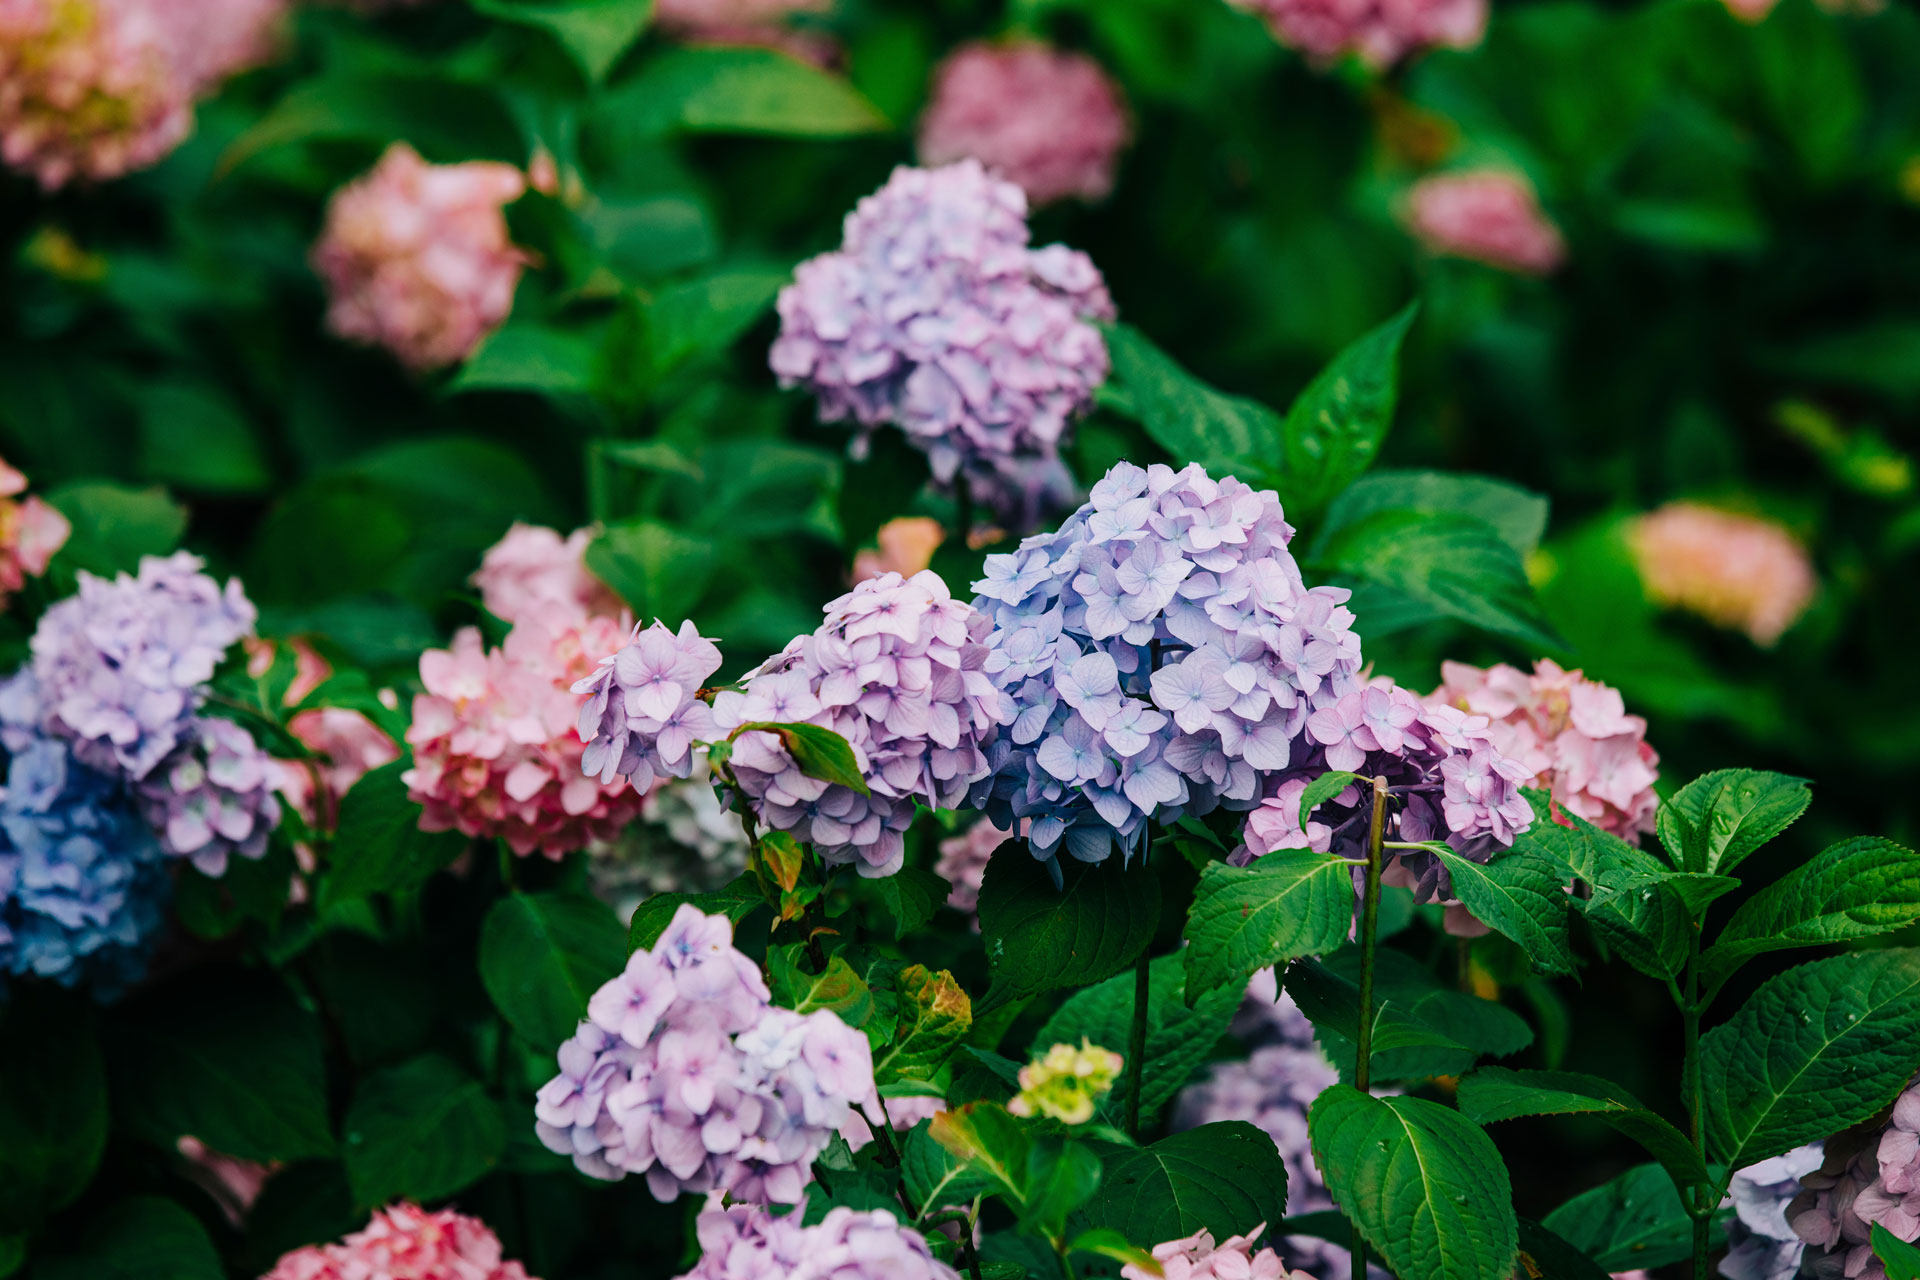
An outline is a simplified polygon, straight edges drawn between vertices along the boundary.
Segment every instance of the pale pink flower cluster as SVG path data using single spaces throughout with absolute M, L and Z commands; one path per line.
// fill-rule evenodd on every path
M 530 1280 L 521 1263 L 504 1260 L 500 1240 L 482 1221 L 448 1210 L 429 1212 L 406 1202 L 376 1212 L 368 1226 L 337 1244 L 307 1246 L 285 1254 L 263 1280 Z
M 1470 259 L 1505 271 L 1530 275 L 1548 275 L 1564 263 L 1567 249 L 1559 229 L 1543 212 L 1534 191 L 1524 178 L 1501 169 L 1474 169 L 1431 175 L 1415 183 L 1407 194 L 1402 215 L 1411 233 L 1434 255 Z
M 1477 45 L 1484 34 L 1488 11 L 1487 0 L 1228 0 L 1233 4 L 1265 19 L 1281 43 L 1298 50 L 1310 60 L 1324 66 L 1350 54 L 1376 69 L 1387 67 L 1416 52 L 1435 46 L 1466 48 Z
M 515 522 L 501 541 L 488 550 L 471 581 L 481 592 L 486 609 L 510 625 L 530 618 L 574 620 L 594 615 L 615 616 L 625 607 L 619 597 L 587 568 L 584 557 L 594 531 L 583 528 L 563 538 L 556 530 Z
M 371 172 L 339 189 L 329 202 L 324 230 L 312 253 L 312 265 L 327 285 L 330 299 L 326 322 L 333 333 L 350 340 L 384 346 L 411 370 L 431 370 L 461 361 L 508 317 L 527 254 L 512 243 L 503 209 L 526 191 L 526 176 L 509 164 L 477 161 L 450 165 L 431 165 L 405 143 L 394 143 Z
M 37 496 L 19 497 L 27 486 L 27 478 L 0 458 L 0 612 L 4 612 L 9 598 L 23 588 L 27 579 L 44 574 L 54 554 L 64 545 L 72 529 L 64 514 Z
M 462 629 L 449 649 L 424 652 L 420 668 L 426 692 L 416 695 L 407 739 L 414 751 L 414 767 L 404 775 L 413 798 L 424 806 L 423 830 L 458 830 L 470 836 L 503 838 L 519 856 L 538 851 L 556 860 L 595 841 L 611 841 L 640 811 L 645 797 L 618 778 L 606 783 L 581 771 L 584 745 L 575 727 L 579 707 L 571 686 L 594 670 L 595 656 L 619 648 L 628 630 L 625 620 L 600 617 L 551 624 L 531 618 L 518 622 L 499 649 L 486 650 L 477 628 Z
M 784 52 L 800 60 L 819 66 L 831 66 L 843 60 L 841 46 L 828 34 L 789 26 L 787 20 L 797 14 L 824 14 L 832 8 L 832 0 L 656 0 L 653 17 L 660 29 L 685 43 L 703 45 L 766 47 Z
M 286 0 L 0 0 L 0 161 L 36 177 L 45 189 L 57 189 L 73 179 L 108 179 L 157 163 L 192 132 L 194 102 L 226 77 L 271 55 Z
M 1884 1126 L 1827 1140 L 1820 1168 L 1801 1177 L 1801 1191 L 1786 1205 L 1785 1216 L 1796 1236 L 1808 1245 L 1801 1261 L 1801 1274 L 1824 1280 L 1887 1280 L 1886 1268 L 1871 1246 L 1871 1227 L 1879 1225 L 1904 1242 L 1920 1240 L 1920 1084 L 1913 1084 L 1897 1099 Z
M 1452 661 L 1442 663 L 1443 684 L 1426 697 L 1427 704 L 1452 706 L 1490 721 L 1486 734 L 1498 752 L 1533 772 L 1535 785 L 1549 790 L 1554 801 L 1571 813 L 1631 842 L 1654 828 L 1658 755 L 1645 741 L 1646 720 L 1627 713 L 1619 691 L 1542 658 L 1530 674 L 1503 663 L 1484 669 Z
M 1274 1249 L 1267 1248 L 1254 1253 L 1252 1242 L 1262 1234 L 1267 1224 L 1261 1223 L 1245 1235 L 1232 1236 L 1216 1246 L 1211 1233 L 1204 1229 L 1191 1236 L 1158 1244 L 1152 1250 L 1152 1255 L 1159 1263 L 1163 1280 L 1314 1280 L 1306 1272 L 1288 1270 Z M 1129 1264 L 1120 1269 L 1123 1280 L 1162 1280 L 1139 1265 Z
M 877 549 L 863 549 L 856 554 L 851 577 L 855 584 L 893 573 L 908 579 L 929 567 L 934 553 L 944 540 L 944 531 L 937 521 L 924 516 L 904 516 L 887 521 L 877 532 Z
M 1105 198 L 1113 188 L 1118 155 L 1131 138 L 1131 126 L 1122 93 L 1093 58 L 1028 40 L 1005 43 L 976 42 L 959 48 L 936 69 L 930 102 L 920 121 L 918 145 L 921 164 L 933 168 L 972 157 L 1001 178 L 1020 186 L 1035 206 L 1073 197 L 1093 202 Z
M 1807 550 L 1779 523 L 1681 500 L 1639 517 L 1629 527 L 1629 542 L 1647 593 L 1656 604 L 1693 613 L 1718 626 L 1743 631 L 1760 647 L 1771 647 L 1799 619 L 1816 595 L 1817 581 Z

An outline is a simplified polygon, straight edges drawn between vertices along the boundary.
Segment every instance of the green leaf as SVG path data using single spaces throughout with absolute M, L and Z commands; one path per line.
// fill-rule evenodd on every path
M 410 798 L 402 776 L 412 765 L 404 758 L 370 771 L 356 782 L 341 800 L 338 823 L 319 897 L 322 908 L 345 901 L 417 885 L 457 857 L 470 842 L 457 832 L 423 832 L 423 808 Z
M 642 519 L 609 525 L 589 546 L 585 558 L 587 567 L 633 607 L 637 618 L 655 618 L 674 628 L 687 619 L 709 590 L 715 548 L 710 541 L 689 536 L 657 521 Z
M 1543 1224 L 1609 1272 L 1663 1267 L 1692 1255 L 1692 1223 L 1670 1174 L 1660 1164 L 1648 1163 L 1630 1169 L 1601 1186 L 1574 1197 L 1544 1217 Z
M 1032 1144 L 1026 1129 L 998 1103 L 974 1102 L 935 1114 L 928 1124 L 929 1137 L 977 1179 L 1019 1205 L 1023 1199 Z
M 1505 1164 L 1487 1135 L 1457 1112 L 1423 1099 L 1409 1097 L 1375 1098 L 1347 1084 L 1335 1084 L 1316 1098 L 1308 1117 L 1314 1163 L 1324 1173 L 1330 1193 L 1397 1274 L 1431 1280 L 1509 1280 L 1517 1253 L 1517 1226 Z
M 665 286 L 655 294 L 647 316 L 656 376 L 663 375 L 691 358 L 727 348 L 759 320 L 791 277 L 791 272 L 744 270 L 720 271 L 687 282 Z
M 1342 349 L 1293 402 L 1281 427 L 1281 481 L 1287 506 L 1317 511 L 1370 467 L 1391 424 L 1397 398 L 1399 349 L 1420 305 L 1416 300 Z
M 1591 1114 L 1638 1143 L 1665 1166 L 1679 1185 L 1706 1184 L 1710 1173 L 1686 1135 L 1617 1085 L 1598 1077 L 1576 1073 L 1484 1067 L 1462 1080 L 1456 1100 L 1462 1113 L 1480 1125 L 1532 1115 Z
M 1547 498 L 1506 481 L 1481 475 L 1415 470 L 1378 470 L 1359 479 L 1333 499 L 1321 521 L 1310 556 L 1337 531 L 1376 512 L 1397 509 L 1438 515 L 1456 514 L 1474 518 L 1492 527 L 1515 552 L 1524 557 L 1537 549 L 1547 523 L 1549 507 Z
M 576 333 L 528 321 L 506 324 L 483 341 L 446 385 L 449 394 L 480 390 L 506 390 L 535 392 L 547 395 L 585 395 L 593 389 L 598 358 L 598 344 Z
M 1600 939 L 1641 972 L 1661 980 L 1677 977 L 1685 969 L 1692 924 L 1686 905 L 1665 885 L 1657 885 L 1635 894 L 1608 894 L 1597 900 L 1575 898 L 1571 901 Z
M 1557 863 L 1571 876 L 1596 885 L 1606 873 L 1656 874 L 1670 870 L 1669 866 L 1653 854 L 1639 848 L 1552 803 L 1548 792 L 1529 788 L 1524 793 L 1535 811 L 1535 821 L 1528 829 L 1517 834 L 1512 847 L 1516 850 L 1543 856 Z
M 752 722 L 740 726 L 729 738 L 745 732 L 761 731 L 773 733 L 780 739 L 781 746 L 791 755 L 803 774 L 814 779 L 844 786 L 863 795 L 870 794 L 868 785 L 860 770 L 856 755 L 847 739 L 831 729 L 807 723 Z
M 1592 1259 L 1556 1233 L 1529 1219 L 1521 1218 L 1518 1222 L 1519 1265 L 1515 1275 L 1539 1277 L 1543 1280 L 1610 1280 L 1609 1274 Z
M 1148 866 L 1121 867 L 1117 859 L 1100 865 L 1068 861 L 1060 868 L 1064 888 L 1056 889 L 1046 865 L 1028 856 L 990 858 L 985 871 L 978 905 L 993 985 L 975 1010 L 977 1016 L 1015 997 L 1098 982 L 1128 967 L 1151 941 L 1160 917 L 1159 876 Z
M 58 487 L 45 494 L 46 500 L 66 517 L 73 528 L 56 561 L 102 576 L 135 570 L 144 555 L 167 555 L 177 548 L 186 526 L 187 512 L 160 488 L 136 489 L 108 482 L 79 482 Z
M 1267 854 L 1243 869 L 1216 862 L 1203 869 L 1185 930 L 1186 999 L 1193 1002 L 1214 989 L 1230 986 L 1240 990 L 1255 971 L 1293 958 L 1330 952 L 1344 943 L 1352 927 L 1355 897 L 1351 862 L 1336 855 L 1301 849 L 1283 849 Z
M 766 905 L 766 900 L 752 874 L 747 872 L 721 889 L 702 894 L 671 892 L 654 894 L 641 903 L 629 921 L 628 950 L 652 949 L 669 925 L 673 916 L 682 905 L 691 905 L 709 915 L 725 915 L 736 927 L 756 909 Z
M 1511 636 L 1531 645 L 1556 649 L 1564 647 L 1538 604 L 1519 555 L 1490 523 L 1470 517 L 1396 509 L 1377 511 L 1333 533 L 1315 557 L 1315 567 L 1391 588 L 1440 612 L 1492 633 Z
M 1104 1172 L 1099 1156 L 1080 1142 L 1046 1137 L 1035 1142 L 1029 1159 L 1020 1211 L 1022 1225 L 1056 1241 L 1064 1235 L 1067 1218 L 1082 1207 L 1100 1186 Z
M 1376 1013 L 1373 1043 L 1374 1080 L 1415 1080 L 1463 1073 L 1482 1055 L 1506 1056 L 1524 1049 L 1532 1040 L 1532 1031 L 1516 1013 L 1496 1003 L 1442 986 L 1424 966 L 1399 952 L 1383 948 L 1376 953 Z M 1349 946 L 1323 961 L 1298 961 L 1289 968 L 1284 986 L 1319 1032 L 1320 1043 L 1347 1079 L 1353 1078 L 1359 1020 L 1358 947 Z
M 85 1227 L 71 1234 L 78 1248 L 35 1260 L 34 1280 L 224 1280 L 226 1273 L 212 1239 L 196 1217 L 173 1200 L 145 1195 L 118 1201 L 86 1223 Z
M 490 158 L 524 162 L 524 145 L 518 128 L 503 107 L 497 86 L 459 82 L 444 75 L 324 75 L 295 79 L 290 89 L 256 123 L 226 148 L 217 170 L 223 174 L 263 153 L 292 144 L 319 141 L 355 140 L 383 146 L 396 138 L 405 138 L 431 160 Z
M 836 954 L 828 958 L 825 969 L 817 975 L 800 970 L 797 962 L 805 955 L 801 943 L 786 947 L 769 949 L 768 961 L 772 976 L 770 984 L 775 1002 L 802 1014 L 824 1009 L 831 1010 L 849 1025 L 857 1028 L 864 1026 L 874 1011 L 874 995 L 867 983 L 842 955 Z
M 1283 1217 L 1287 1192 L 1287 1170 L 1271 1137 L 1242 1120 L 1206 1124 L 1174 1134 L 1143 1148 L 1116 1148 L 1109 1156 L 1100 1191 L 1086 1209 L 1088 1225 L 1117 1230 L 1131 1240 L 1161 1242 L 1208 1230 L 1219 1240 L 1249 1230 L 1260 1222 L 1277 1223 Z
M 1303 828 L 1315 808 L 1338 795 L 1349 786 L 1361 781 L 1359 774 L 1343 771 L 1329 771 L 1311 780 L 1301 793 L 1298 821 Z
M 1752 30 L 1750 39 L 1761 97 L 1773 118 L 1773 125 L 1793 146 L 1807 175 L 1819 186 L 1835 181 L 1859 160 L 1861 129 L 1870 110 L 1866 90 L 1861 80 L 1860 61 L 1833 16 L 1802 0 L 1780 5 Z
M 1605 871 L 1594 885 L 1594 902 L 1604 904 L 1614 899 L 1640 894 L 1655 886 L 1672 893 L 1692 919 L 1702 919 L 1707 905 L 1739 887 L 1741 881 L 1731 876 L 1663 870 L 1649 873 Z
M 1657 818 L 1658 834 L 1670 858 L 1685 871 L 1726 874 L 1758 848 L 1784 831 L 1808 807 L 1811 798 L 1806 780 L 1776 773 L 1732 769 L 1712 772 L 1690 782 L 1660 807 Z
M 1920 950 L 1892 949 L 1844 955 L 1799 966 L 1769 980 L 1724 1024 L 1708 1032 L 1700 1043 L 1699 1068 L 1705 1099 L 1703 1124 L 1710 1157 L 1738 1169 L 1864 1121 L 1892 1100 L 1920 1063 L 1920 1049 L 1911 1032 L 1920 1013 Z
M 862 882 L 879 896 L 896 939 L 902 939 L 932 919 L 938 908 L 947 902 L 953 888 L 945 879 L 923 868 L 909 865 L 892 875 Z
M 620 130 L 654 133 L 674 130 L 829 138 L 888 132 L 891 126 L 882 114 L 846 81 L 785 54 L 764 48 L 677 48 L 654 59 L 605 97 L 603 112 L 618 119 Z
M 1207 993 L 1190 1008 L 1184 997 L 1185 973 L 1180 955 L 1156 957 L 1149 965 L 1148 1019 L 1142 1070 L 1140 1115 L 1145 1123 L 1169 1103 L 1195 1071 L 1205 1064 L 1219 1039 L 1226 1034 L 1241 998 L 1241 989 L 1226 986 Z M 1033 1038 L 1028 1054 L 1035 1057 L 1056 1043 L 1079 1044 L 1083 1038 L 1111 1048 L 1126 1047 L 1135 1003 L 1135 975 L 1123 974 L 1076 993 L 1061 1005 Z M 1132 1075 L 1124 1074 L 1104 1103 L 1110 1114 L 1123 1115 Z
M 608 905 L 587 895 L 564 893 L 514 894 L 497 901 L 486 915 L 480 931 L 478 972 L 495 1008 L 531 1047 L 550 1051 L 573 1034 L 594 991 L 622 970 L 626 958 L 625 931 Z
M 1710 999 L 1732 973 L 1753 956 L 1780 949 L 1837 943 L 1900 929 L 1920 918 L 1920 859 L 1914 852 L 1881 837 L 1856 837 L 1830 847 L 1741 905 L 1700 960 L 1704 997 Z
M 267 489 L 274 478 L 253 426 L 234 400 L 212 381 L 162 380 L 144 387 L 140 399 L 142 472 L 188 489 L 217 494 L 255 494 Z
M 653 0 L 562 0 L 546 3 L 516 3 L 511 0 L 472 0 L 475 10 L 501 20 L 547 30 L 573 58 L 591 84 L 602 80 L 645 28 L 652 14 Z
M 899 974 L 900 1024 L 889 1045 L 874 1057 L 875 1078 L 883 1084 L 902 1079 L 930 1081 L 971 1032 L 973 1018 L 971 1001 L 949 971 L 934 972 L 916 963 Z
M 52 1213 L 76 1199 L 91 1180 L 105 1148 L 109 1123 L 107 1082 L 90 1004 L 80 994 L 24 984 L 11 991 L 8 1004 L 0 1004 L 0 1188 L 0 1234 L 39 1228 Z
M 1873 1253 L 1884 1264 L 1888 1280 L 1920 1280 L 1920 1247 L 1902 1240 L 1878 1222 L 1872 1225 L 1870 1236 Z
M 223 1154 L 265 1163 L 331 1155 L 335 1149 L 329 1118 L 321 1023 L 271 972 L 215 966 L 197 970 L 142 993 L 114 1021 L 111 1059 L 116 1105 L 132 1130 L 161 1146 L 171 1147 L 180 1136 L 193 1135 Z
M 355 1202 L 364 1209 L 399 1198 L 428 1202 L 452 1195 L 488 1174 L 505 1155 L 506 1137 L 500 1109 L 479 1084 L 445 1057 L 431 1053 L 363 1078 L 351 1101 L 344 1123 L 344 1159 Z
M 1066 1254 L 1085 1252 L 1110 1258 L 1123 1264 L 1151 1268 L 1159 1265 L 1150 1252 L 1130 1243 L 1122 1232 L 1109 1228 L 1094 1228 L 1080 1233 L 1067 1243 Z
M 901 1168 L 903 1183 L 913 1203 L 927 1210 L 952 1205 L 964 1205 L 993 1186 L 993 1180 L 978 1172 L 934 1140 L 928 1123 L 913 1127 L 904 1140 Z
M 1461 856 L 1442 845 L 1433 845 L 1433 851 L 1451 875 L 1454 895 L 1481 921 L 1518 944 L 1540 972 L 1563 975 L 1575 972 L 1568 935 L 1568 898 L 1564 873 L 1549 859 L 1517 850 L 1507 850 L 1483 864 Z
M 1216 476 L 1237 472 L 1247 479 L 1248 464 L 1272 455 L 1281 431 L 1281 417 L 1271 409 L 1252 400 L 1225 395 L 1195 378 L 1130 325 L 1115 323 L 1105 329 L 1114 381 L 1130 400 L 1129 412 L 1145 427 L 1149 436 L 1171 454 L 1177 465 L 1196 461 Z M 1257 470 L 1272 471 L 1264 463 Z

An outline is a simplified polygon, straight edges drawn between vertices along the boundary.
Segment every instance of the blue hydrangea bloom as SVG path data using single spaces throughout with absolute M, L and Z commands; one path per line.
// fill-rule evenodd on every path
M 161 925 L 169 882 L 158 845 L 121 781 L 81 764 L 66 742 L 44 738 L 26 742 L 13 752 L 0 793 L 0 977 L 32 975 L 70 985 L 87 984 L 103 996 L 138 978 L 150 943 Z

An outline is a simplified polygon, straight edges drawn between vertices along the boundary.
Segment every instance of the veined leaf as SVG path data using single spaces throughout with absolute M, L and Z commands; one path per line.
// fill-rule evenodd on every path
M 1676 865 L 1687 871 L 1724 874 L 1765 843 L 1779 835 L 1807 808 L 1811 798 L 1806 780 L 1776 773 L 1734 769 L 1711 772 L 1689 783 L 1661 806 L 1657 817 L 1658 835 Z
M 1641 1145 L 1666 1167 L 1680 1186 L 1706 1183 L 1710 1173 L 1685 1134 L 1618 1086 L 1598 1077 L 1570 1072 L 1525 1070 L 1485 1067 L 1462 1080 L 1457 1098 L 1461 1112 L 1481 1124 L 1533 1115 L 1592 1114 Z
M 1550 859 L 1518 850 L 1496 853 L 1489 863 L 1478 863 L 1438 845 L 1432 849 L 1451 875 L 1454 894 L 1482 922 L 1514 941 L 1526 952 L 1538 970 L 1552 974 L 1574 973 L 1567 923 L 1569 907 L 1564 874 Z
M 1129 966 L 1149 944 L 1160 919 L 1159 877 L 1147 867 L 1069 863 L 1063 869 L 1063 887 L 1056 889 L 1044 863 L 1018 852 L 989 859 L 983 880 L 978 911 L 994 983 L 975 1009 L 976 1017 L 1015 997 L 1099 982 Z
M 1099 1193 L 1085 1210 L 1090 1225 L 1118 1230 L 1130 1239 L 1160 1241 L 1182 1237 L 1204 1229 L 1223 1239 L 1222 1232 L 1243 1233 L 1259 1222 L 1277 1223 L 1283 1217 L 1287 1191 L 1287 1170 L 1271 1137 L 1244 1121 L 1209 1123 L 1171 1135 L 1143 1148 L 1112 1148 Z
M 775 734 L 802 772 L 810 778 L 844 786 L 862 795 L 871 794 L 852 746 L 845 737 L 830 729 L 808 723 L 753 722 L 739 726 L 730 737 L 736 737 L 743 732 L 762 731 Z
M 1872 1226 L 1870 1236 L 1873 1252 L 1884 1265 L 1889 1280 L 1920 1280 L 1920 1247 L 1902 1240 L 1877 1221 Z
M 1346 942 L 1354 917 L 1353 863 L 1336 855 L 1301 849 L 1285 849 L 1269 853 L 1243 869 L 1216 862 L 1203 869 L 1185 931 L 1186 998 L 1191 1002 L 1217 988 L 1244 983 L 1258 970 L 1296 957 L 1328 953 Z
M 1689 1257 L 1692 1245 L 1692 1222 L 1670 1174 L 1660 1164 L 1650 1163 L 1634 1167 L 1606 1183 L 1572 1198 L 1544 1217 L 1543 1224 L 1611 1272 L 1657 1268 Z
M 1391 424 L 1398 392 L 1398 363 L 1401 344 L 1420 307 L 1416 300 L 1342 349 L 1296 398 L 1281 425 L 1281 466 L 1278 480 L 1288 507 L 1316 511 L 1360 476 L 1371 464 Z
M 597 899 L 579 894 L 549 893 L 515 894 L 495 902 L 482 923 L 479 951 L 479 975 L 497 1010 L 532 1047 L 551 1051 L 573 1033 L 595 989 L 620 972 L 627 955 L 621 924 L 611 909 Z
M 1297 821 L 1303 828 L 1311 812 L 1321 804 L 1337 796 L 1348 787 L 1361 781 L 1360 775 L 1345 771 L 1330 771 L 1311 780 L 1301 793 Z
M 1197 462 L 1217 476 L 1224 472 L 1244 472 L 1247 461 L 1270 456 L 1280 440 L 1281 418 L 1273 410 L 1258 402 L 1222 393 L 1193 376 L 1136 329 L 1117 322 L 1106 329 L 1114 383 L 1130 397 L 1130 416 L 1137 418 L 1154 440 L 1174 456 L 1176 463 Z

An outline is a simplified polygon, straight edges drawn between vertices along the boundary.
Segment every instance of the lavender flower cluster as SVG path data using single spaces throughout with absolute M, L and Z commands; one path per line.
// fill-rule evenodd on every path
M 817 396 L 822 421 L 854 420 L 862 432 L 857 450 L 876 427 L 893 422 L 927 455 L 936 481 L 945 484 L 963 474 L 973 493 L 1005 516 L 1028 524 L 1072 488 L 1057 453 L 1073 419 L 1085 410 L 1110 369 L 1104 340 L 1093 323 L 1115 314 L 1102 277 L 1086 255 L 1059 245 L 1030 248 L 1026 194 L 969 159 L 938 169 L 901 168 L 847 217 L 842 248 L 803 262 L 777 302 L 782 326 L 769 361 L 783 385 L 805 384 Z
M 1920 1239 L 1920 1081 L 1915 1081 L 1899 1096 L 1886 1123 L 1877 1130 L 1852 1132 L 1826 1141 L 1820 1168 L 1801 1175 L 1801 1190 L 1786 1207 L 1786 1220 L 1807 1247 L 1801 1261 L 1802 1273 L 1824 1280 L 1886 1280 L 1885 1266 L 1870 1247 L 1870 1228 L 1877 1223 L 1905 1242 Z
M 1802 1191 L 1801 1179 L 1819 1170 L 1824 1160 L 1824 1144 L 1816 1142 L 1739 1170 L 1730 1181 L 1729 1190 L 1735 1217 L 1727 1226 L 1728 1251 L 1717 1266 L 1720 1274 L 1731 1280 L 1789 1280 L 1799 1273 L 1806 1242 L 1800 1239 L 1787 1219 L 1787 1207 Z
M 1063 848 L 1081 861 L 1103 861 L 1117 844 L 1125 857 L 1141 848 L 1149 819 L 1163 823 L 1222 804 L 1251 809 L 1259 800 L 1262 780 L 1297 763 L 1295 745 L 1310 714 L 1357 685 L 1362 655 L 1342 588 L 1306 588 L 1287 546 L 1292 534 L 1275 495 L 1229 477 L 1215 482 L 1200 466 L 1140 468 L 1122 461 L 1094 486 L 1090 499 L 1054 533 L 1029 537 L 1013 553 L 988 557 L 976 604 L 993 618 L 985 670 L 1013 701 L 1017 717 L 988 751 L 995 770 L 989 788 L 975 799 L 1004 830 L 1027 818 L 1034 855 L 1047 859 Z
M 698 1217 L 697 1234 L 703 1252 L 698 1264 L 678 1280 L 958 1280 L 956 1271 L 934 1258 L 924 1236 L 902 1225 L 886 1210 L 857 1211 L 846 1207 L 834 1207 L 816 1226 L 804 1226 L 802 1209 L 777 1217 L 760 1207 L 736 1204 L 726 1208 L 710 1207 Z
M 857 1106 L 876 1096 L 871 1051 L 865 1038 L 826 1009 L 805 1016 L 774 1006 L 754 964 L 732 946 L 731 922 L 683 904 L 654 948 L 633 953 L 623 973 L 603 985 L 589 1001 L 589 1018 L 558 1051 L 560 1073 L 540 1089 L 536 1103 L 537 1134 L 551 1150 L 571 1156 L 581 1172 L 607 1180 L 643 1173 L 654 1197 L 665 1202 L 687 1193 L 723 1192 L 738 1202 L 798 1203 L 811 1176 L 811 1163 Z

